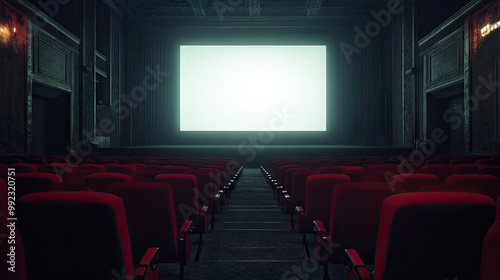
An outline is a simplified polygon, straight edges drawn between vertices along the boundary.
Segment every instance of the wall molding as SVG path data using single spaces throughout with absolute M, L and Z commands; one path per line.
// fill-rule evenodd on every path
M 464 45 L 464 29 L 461 27 L 433 45 L 429 50 L 424 53 L 424 86 L 424 94 L 434 92 L 447 87 L 463 82 L 464 68 Z

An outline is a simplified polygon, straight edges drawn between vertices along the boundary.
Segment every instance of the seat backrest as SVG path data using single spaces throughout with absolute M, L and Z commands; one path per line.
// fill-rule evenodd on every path
M 164 173 L 184 173 L 189 170 L 190 170 L 190 167 L 186 166 L 180 166 L 168 165 L 166 166 L 162 166 L 161 168 L 161 172 Z
M 30 173 L 20 173 L 15 175 L 15 194 L 17 199 L 21 197 L 26 194 L 37 192 L 42 192 L 49 191 L 53 189 L 54 184 L 61 184 L 63 181 L 62 177 L 58 175 L 49 173 L 43 173 L 34 172 Z
M 178 225 L 176 217 L 174 194 L 169 184 L 154 182 L 124 182 L 110 184 L 106 189 L 106 191 L 121 198 L 124 204 L 131 241 L 133 261 L 137 264 L 145 251 L 151 247 L 156 247 L 160 248 L 160 254 L 162 262 L 176 262 L 178 259 L 177 237 Z
M 331 197 L 333 189 L 340 183 L 349 182 L 349 176 L 342 174 L 315 174 L 307 177 L 306 186 L 306 193 L 304 209 L 308 219 L 306 222 L 318 219 L 323 221 L 328 228 L 331 202 Z M 309 227 L 306 223 L 307 230 Z
M 496 200 L 500 193 L 500 181 L 495 184 L 465 184 L 453 183 L 433 184 L 425 185 L 420 188 L 417 192 L 462 192 L 483 194 L 488 196 L 493 199 Z
M 425 164 L 421 169 L 423 172 L 436 175 L 443 182 L 444 182 L 446 177 L 452 174 L 452 170 L 449 164 Z
M 136 166 L 127 164 L 114 164 L 109 166 L 108 165 L 107 171 L 113 173 L 118 173 L 125 174 L 131 176 L 136 172 L 137 168 Z
M 94 191 L 99 192 L 104 192 L 107 186 L 112 183 L 121 182 L 131 182 L 131 176 L 119 173 L 112 173 L 104 172 L 102 173 L 94 173 L 90 174 L 85 177 L 85 185 L 89 187 Z
M 453 174 L 455 175 L 451 175 L 446 178 L 445 183 L 467 184 L 472 185 L 473 185 L 496 184 L 500 182 L 500 179 L 494 176 L 486 174 Z
M 497 219 L 490 228 L 487 233 L 485 237 L 483 242 L 481 262 L 480 280 L 494 280 L 499 278 L 500 272 L 500 266 L 497 264 L 500 259 L 500 220 Z
M 293 177 L 295 173 L 301 171 L 306 170 L 310 170 L 313 168 L 304 166 L 302 167 L 298 167 L 288 168 L 286 171 L 285 179 L 284 182 L 282 182 L 285 189 L 285 190 L 290 191 L 292 190 L 293 181 Z
M 394 195 L 389 197 L 383 202 L 377 241 L 375 263 L 375 280 L 412 279 L 476 279 L 479 273 L 482 242 L 487 231 L 493 222 L 495 214 L 495 202 L 485 195 L 469 193 L 437 193 L 416 192 Z
M 206 205 L 206 199 L 211 199 L 214 195 L 218 193 L 219 189 L 218 180 L 219 182 L 218 170 L 208 169 L 202 170 L 189 170 L 184 174 L 190 174 L 196 176 L 197 180 L 198 198 L 200 205 Z
M 431 184 L 435 184 L 440 183 L 440 179 L 435 175 L 431 174 L 414 173 L 412 174 L 401 174 L 393 176 L 389 184 L 395 192 L 413 192 L 417 190 L 424 185 Z
M 10 165 L 9 164 L 9 168 L 15 168 L 15 172 L 18 173 L 23 173 L 38 172 L 38 167 L 36 164 L 28 163 L 15 163 Z
M 315 174 L 320 174 L 320 172 L 316 170 L 311 169 L 309 170 L 305 170 L 299 171 L 294 173 L 293 178 L 291 194 L 292 198 L 292 207 L 299 206 L 299 205 L 304 207 L 305 206 L 306 188 L 306 184 L 308 176 Z
M 471 164 L 462 164 L 454 165 L 453 168 L 453 174 L 474 174 L 479 172 L 479 168 L 480 166 L 481 165 L 469 163 Z
M 121 273 L 123 269 L 128 278 L 133 275 L 133 267 L 128 228 L 123 203 L 120 198 L 110 194 L 90 192 L 45 192 L 25 195 L 18 202 L 18 225 L 24 245 L 28 279 L 65 279 L 69 278 L 78 280 L 95 279 L 113 279 L 113 272 Z
M 177 220 L 181 222 L 185 220 L 194 220 L 200 208 L 198 201 L 198 197 L 197 180 L 196 176 L 189 174 L 161 174 L 156 177 L 156 182 L 164 183 L 169 184 L 172 189 L 174 195 L 174 199 L 176 207 L 176 214 Z
M 381 182 L 348 182 L 339 184 L 333 189 L 331 201 L 329 229 L 328 231 L 331 242 L 341 246 L 333 251 L 332 260 L 336 263 L 340 263 L 341 259 L 341 253 L 344 248 L 355 248 L 365 263 L 370 264 L 374 264 L 375 251 L 380 214 L 383 202 L 388 197 L 393 194 L 389 184 Z

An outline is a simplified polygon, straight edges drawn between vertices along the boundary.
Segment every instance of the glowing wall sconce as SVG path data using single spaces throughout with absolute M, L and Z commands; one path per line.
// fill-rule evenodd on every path
M 485 37 L 495 30 L 499 28 L 500 28 L 500 20 L 499 20 L 496 22 L 491 24 L 489 23 L 481 29 L 481 36 L 484 37 Z
M 17 31 L 15 26 L 12 30 L 12 32 L 9 27 L 4 25 L 0 25 L 0 43 L 7 45 L 11 40 L 15 40 L 15 39 L 17 36 Z

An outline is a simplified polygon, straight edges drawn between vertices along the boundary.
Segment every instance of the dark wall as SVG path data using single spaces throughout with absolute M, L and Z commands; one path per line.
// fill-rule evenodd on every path
M 416 31 L 416 35 L 418 40 L 422 38 L 454 14 L 472 0 L 441 0 L 437 1 L 433 0 L 415 0 L 416 8 L 416 16 L 417 20 Z
M 26 34 L 26 18 L 20 13 L 7 4 L 2 0 L 0 0 L 0 12 L 1 28 L 4 28 L 0 36 L 0 123 L 0 153 L 24 153 L 26 149 L 26 130 L 25 126 L 26 118 Z M 13 28 L 16 27 L 16 36 L 13 38 Z
M 134 87 L 142 85 L 142 80 L 148 73 L 147 68 L 166 73 L 157 87 L 147 91 L 143 100 L 133 100 L 127 104 L 123 104 L 120 113 L 122 121 L 122 129 L 127 129 L 129 133 L 122 133 L 122 142 L 134 145 L 203 144 L 239 144 L 253 137 L 259 139 L 260 134 L 256 132 L 242 133 L 213 133 L 179 132 L 179 44 L 326 44 L 328 61 L 327 110 L 327 132 L 295 133 L 288 132 L 272 133 L 272 144 L 334 144 L 391 146 L 391 135 L 387 135 L 387 113 L 386 102 L 385 61 L 382 36 L 372 37 L 367 47 L 361 48 L 359 54 L 352 54 L 348 60 L 339 47 L 341 43 L 355 46 L 354 42 L 355 32 L 353 27 L 337 28 L 315 27 L 218 28 L 190 28 L 154 29 L 129 26 L 127 34 L 127 92 L 121 94 L 130 99 Z
M 500 78 L 498 65 L 500 67 L 500 30 L 496 30 L 485 37 L 481 37 L 481 30 L 486 24 L 497 22 L 500 18 L 500 1 L 494 1 L 471 18 L 471 101 L 470 108 L 472 120 L 471 125 L 471 134 L 472 150 L 475 152 L 500 152 L 500 107 L 499 96 L 500 92 L 499 88 Z

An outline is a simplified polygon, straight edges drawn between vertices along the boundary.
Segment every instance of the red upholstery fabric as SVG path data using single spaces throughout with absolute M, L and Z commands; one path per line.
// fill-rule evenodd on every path
M 195 223 L 195 227 L 194 232 L 200 232 L 204 233 L 208 225 L 207 220 L 199 216 L 200 207 L 198 200 L 197 180 L 196 176 L 189 174 L 162 174 L 157 177 L 156 181 L 159 182 L 169 184 L 173 191 L 176 208 L 176 216 L 179 226 L 185 220 L 193 220 Z
M 446 177 L 452 174 L 452 170 L 448 164 L 425 164 L 421 169 L 423 172 L 436 175 L 441 181 L 442 182 L 444 182 Z
M 90 172 L 94 173 L 101 172 L 106 172 L 106 167 L 102 165 L 98 164 L 81 164 L 78 169 L 81 172 Z
M 153 182 L 128 182 L 124 183 L 115 183 L 111 184 L 107 187 L 107 191 L 119 197 L 123 200 L 125 207 L 131 240 L 134 263 L 138 263 L 146 249 L 150 247 L 159 247 L 160 249 L 162 262 L 180 262 L 185 264 L 188 260 L 191 252 L 189 251 L 186 259 L 179 259 L 179 251 L 177 237 L 177 233 L 180 228 L 176 219 L 176 207 L 179 206 L 175 203 L 173 191 L 169 184 Z
M 453 166 L 453 173 L 456 174 L 473 174 L 478 173 L 479 169 L 479 165 L 478 164 L 474 164 L 470 163 L 472 164 L 460 164 Z
M 108 172 L 115 173 L 119 173 L 131 176 L 136 172 L 137 168 L 137 167 L 133 165 L 123 164 L 114 164 L 107 167 Z
M 104 192 L 107 186 L 112 183 L 121 182 L 131 182 L 131 177 L 127 175 L 119 173 L 111 173 L 105 172 L 103 173 L 93 173 L 86 176 L 85 181 L 85 185 L 89 187 L 94 191 L 100 192 Z
M 349 182 L 350 178 L 346 175 L 340 174 L 315 174 L 307 177 L 306 186 L 306 193 L 304 209 L 305 213 L 305 218 L 302 224 L 304 228 L 298 229 L 302 232 L 312 232 L 312 220 L 320 220 L 324 221 L 326 227 L 328 228 L 329 218 L 329 214 L 331 203 L 331 197 L 333 189 L 340 183 Z
M 496 222 L 491 226 L 486 235 L 484 239 L 482 250 L 481 265 L 480 280 L 495 280 L 499 278 L 500 274 L 500 266 L 497 264 L 500 259 L 500 220 L 496 220 Z
M 422 192 L 463 192 L 483 194 L 486 195 L 495 200 L 500 194 L 500 182 L 494 184 L 470 184 L 452 183 L 434 184 L 424 185 L 417 191 Z
M 38 172 L 38 167 L 36 164 L 24 163 L 17 163 L 9 165 L 9 168 L 15 168 L 15 172 L 18 174 L 19 173 L 23 173 Z
M 167 165 L 169 166 L 165 166 L 161 167 L 161 172 L 164 173 L 184 173 L 192 168 L 188 167 L 189 166 L 181 166 Z
M 370 264 L 374 263 L 376 242 L 381 209 L 384 200 L 388 197 L 393 194 L 389 184 L 380 182 L 349 182 L 339 184 L 333 189 L 331 202 L 330 215 L 328 234 L 332 245 L 338 244 L 340 247 L 334 249 L 334 253 L 331 260 L 335 263 L 340 263 L 341 259 L 341 254 L 344 248 L 355 248 L 358 253 L 362 258 L 364 262 Z
M 491 184 L 498 185 L 499 182 L 500 184 L 500 179 L 495 177 L 491 175 L 483 174 L 455 174 L 447 177 L 445 181 L 447 183 L 467 184 L 474 185 L 478 185 Z
M 430 174 L 418 174 L 402 174 L 396 175 L 391 178 L 391 182 L 389 184 L 392 189 L 396 192 L 413 192 L 417 190 L 424 185 L 431 184 L 435 184 L 440 183 L 439 179 L 436 175 Z
M 46 192 L 24 195 L 18 202 L 18 226 L 25 246 L 28 278 L 33 279 L 67 279 L 68 275 L 77 280 L 92 279 L 110 279 L 110 273 L 114 271 L 121 275 L 123 268 L 127 277 L 132 277 L 133 271 L 132 254 L 128 229 L 123 203 L 120 198 L 110 194 L 89 192 Z
M 368 167 L 367 171 L 370 173 L 380 173 L 384 174 L 385 173 L 398 174 L 398 164 L 375 164 L 377 165 L 372 165 Z
M 494 218 L 495 212 L 495 202 L 490 198 L 484 195 L 468 193 L 433 193 L 418 192 L 394 195 L 386 199 L 383 203 L 376 248 L 375 269 L 375 280 L 410 279 L 442 279 L 475 279 L 479 273 L 480 260 L 482 241 Z
M 308 176 L 315 174 L 319 174 L 319 171 L 311 169 L 307 170 L 304 170 L 293 173 L 291 196 L 292 197 L 290 205 L 287 205 L 287 209 L 290 214 L 294 207 L 299 205 L 303 206 L 305 205 L 306 189 L 306 184 Z

